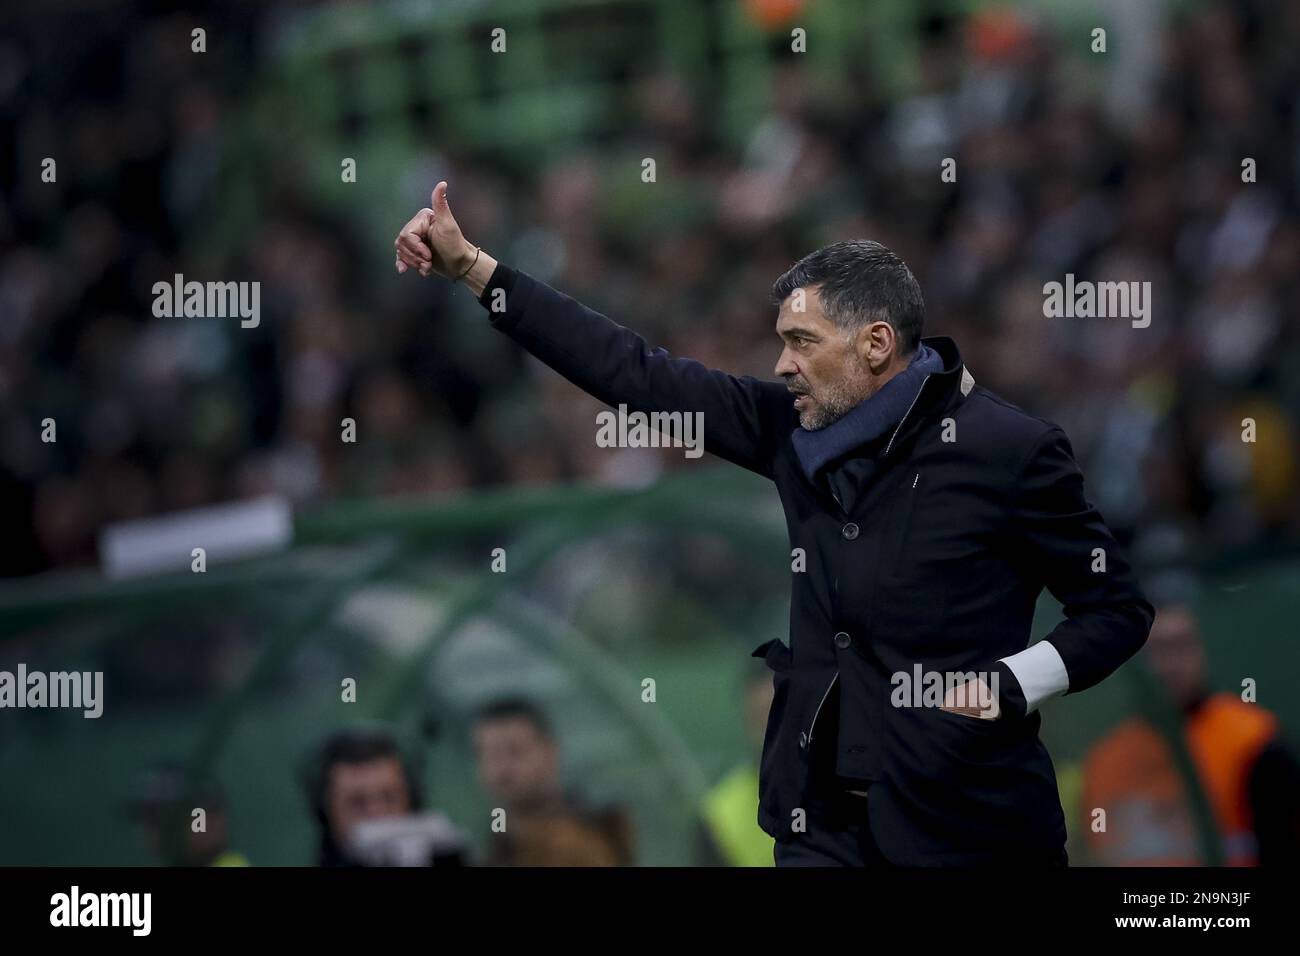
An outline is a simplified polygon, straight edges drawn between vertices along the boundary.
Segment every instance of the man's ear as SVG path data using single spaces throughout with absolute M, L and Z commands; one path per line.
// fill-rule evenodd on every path
M 870 323 L 860 332 L 857 347 L 860 359 L 874 373 L 880 373 L 888 366 L 897 352 L 898 341 L 894 329 L 885 321 L 876 321 Z

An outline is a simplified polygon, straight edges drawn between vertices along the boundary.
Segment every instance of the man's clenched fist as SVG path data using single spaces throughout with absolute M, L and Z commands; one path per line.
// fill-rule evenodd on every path
M 476 249 L 464 237 L 449 207 L 447 200 L 447 183 L 441 180 L 433 190 L 430 207 L 423 208 L 401 229 L 394 243 L 396 253 L 395 268 L 400 275 L 413 267 L 424 277 L 435 274 L 448 278 L 460 276 L 474 260 Z

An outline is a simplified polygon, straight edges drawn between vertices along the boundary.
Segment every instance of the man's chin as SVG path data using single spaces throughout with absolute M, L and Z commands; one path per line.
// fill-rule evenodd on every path
M 824 428 L 828 423 L 824 414 L 818 409 L 812 409 L 814 410 L 802 411 L 798 414 L 801 427 L 807 431 L 815 431 Z

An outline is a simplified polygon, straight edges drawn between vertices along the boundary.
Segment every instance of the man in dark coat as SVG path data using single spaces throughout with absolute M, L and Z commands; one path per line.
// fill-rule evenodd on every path
M 1096 685 L 1142 647 L 1155 616 L 1099 513 L 1088 501 L 1069 441 L 1058 426 L 1022 411 L 976 383 L 951 338 L 922 338 L 924 307 L 918 283 L 902 260 L 875 241 L 838 242 L 805 257 L 775 283 L 776 331 L 785 345 L 774 371 L 785 383 L 733 376 L 647 346 L 638 335 L 520 271 L 510 269 L 464 239 L 438 183 L 431 200 L 398 234 L 396 268 L 461 280 L 488 310 L 492 325 L 602 402 L 643 413 L 702 414 L 704 449 L 774 481 L 787 518 L 793 569 L 789 644 L 773 639 L 754 651 L 774 670 L 775 690 L 761 761 L 759 824 L 775 838 L 778 865 L 1064 865 L 1066 831 L 1051 760 L 1038 735 L 1042 702 Z M 1063 603 L 1065 618 L 1044 640 L 1027 647 L 1036 600 L 1044 587 Z

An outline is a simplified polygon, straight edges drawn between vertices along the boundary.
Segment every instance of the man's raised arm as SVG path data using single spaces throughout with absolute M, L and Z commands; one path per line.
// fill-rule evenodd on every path
M 395 243 L 399 273 L 413 267 L 424 276 L 435 274 L 463 282 L 488 310 L 492 324 L 571 382 L 612 407 L 624 403 L 630 411 L 702 414 L 704 450 L 771 478 L 774 448 L 781 434 L 793 430 L 795 423 L 791 398 L 783 385 L 710 369 L 695 360 L 671 357 L 663 348 L 650 349 L 640 336 L 523 272 L 515 271 L 464 239 L 447 203 L 445 182 L 440 182 L 433 192 L 431 207 L 420 211 L 400 232 Z

